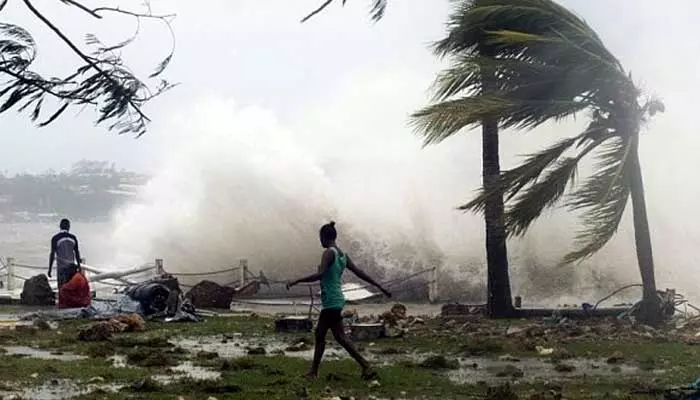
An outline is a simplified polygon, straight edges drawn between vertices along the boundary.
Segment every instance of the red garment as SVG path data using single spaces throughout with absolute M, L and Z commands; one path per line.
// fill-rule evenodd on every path
M 87 280 L 83 272 L 75 273 L 72 278 L 59 289 L 59 295 L 58 308 L 74 308 L 85 307 L 89 305 L 91 301 L 90 288 Z

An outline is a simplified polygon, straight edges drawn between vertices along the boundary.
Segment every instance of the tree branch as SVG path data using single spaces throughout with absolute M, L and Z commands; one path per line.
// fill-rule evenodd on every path
M 175 17 L 175 14 L 157 15 L 153 15 L 150 11 L 147 13 L 140 13 L 121 9 L 117 7 L 100 7 L 92 9 L 75 0 L 60 0 L 65 3 L 76 7 L 89 14 L 95 18 L 102 19 L 104 15 L 100 15 L 100 12 L 110 12 L 123 14 L 135 17 L 151 18 L 160 19 L 165 19 Z
M 25 4 L 36 17 L 38 18 L 56 34 L 63 42 L 67 44 L 69 48 L 81 58 L 92 68 L 101 74 L 106 79 L 119 87 L 118 83 L 94 62 L 91 58 L 86 55 L 59 29 L 33 6 L 30 0 L 23 0 Z M 151 121 L 130 98 L 128 101 L 129 105 L 134 108 L 141 118 L 145 119 L 147 121 Z
M 34 79 L 29 79 L 23 76 L 8 69 L 0 67 L 0 72 L 8 75 L 16 79 L 21 82 L 32 85 L 41 90 L 53 96 L 61 99 L 70 100 L 85 100 L 80 97 L 76 97 L 69 95 L 56 92 L 42 84 L 47 81 L 41 81 Z M 88 104 L 96 104 L 95 102 L 89 101 Z
M 334 0 L 327 0 L 322 4 L 315 10 L 301 20 L 301 24 L 307 21 L 313 17 L 321 12 L 331 4 Z

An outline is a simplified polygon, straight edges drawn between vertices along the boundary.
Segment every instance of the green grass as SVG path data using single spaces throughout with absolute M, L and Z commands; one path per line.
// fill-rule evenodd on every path
M 105 378 L 106 382 L 131 386 L 146 377 L 167 372 L 166 366 L 186 360 L 222 372 L 222 380 L 208 384 L 186 381 L 159 387 L 157 392 L 126 390 L 116 394 L 100 394 L 98 398 L 117 399 L 172 399 L 182 396 L 189 399 L 215 397 L 219 399 L 280 399 L 344 397 L 366 398 L 371 395 L 381 398 L 396 398 L 405 392 L 407 398 L 484 398 L 487 388 L 479 385 L 458 385 L 448 380 L 443 372 L 415 367 L 425 356 L 419 356 L 415 363 L 400 363 L 378 369 L 381 379 L 380 387 L 371 387 L 360 379 L 358 367 L 351 360 L 323 361 L 320 380 L 309 382 L 301 377 L 308 368 L 308 361 L 286 356 L 250 357 L 227 361 L 208 353 L 189 353 L 168 343 L 170 338 L 238 334 L 254 343 L 263 336 L 291 343 L 302 337 L 310 338 L 311 334 L 279 335 L 274 333 L 272 318 L 210 317 L 199 323 L 147 323 L 147 332 L 118 334 L 109 342 L 89 343 L 77 341 L 77 330 L 89 321 L 61 321 L 58 331 L 41 331 L 33 333 L 0 330 L 0 345 L 22 345 L 87 355 L 92 358 L 82 361 L 66 362 L 9 356 L 0 352 L 0 377 L 8 385 L 33 385 L 52 379 L 76 379 L 85 381 L 98 376 Z M 554 348 L 557 354 L 597 359 L 604 359 L 616 353 L 622 354 L 628 364 L 637 364 L 641 369 L 637 376 L 616 375 L 575 379 L 546 384 L 541 382 L 514 385 L 513 389 L 524 399 L 538 393 L 560 390 L 566 399 L 605 399 L 649 398 L 632 392 L 641 389 L 685 385 L 697 379 L 700 362 L 700 346 L 690 346 L 673 342 L 648 342 L 630 343 L 624 340 L 572 340 L 560 341 L 550 338 L 517 339 L 504 336 L 478 337 L 467 327 L 447 329 L 442 321 L 428 321 L 425 327 L 413 331 L 403 338 L 377 340 L 371 348 L 366 342 L 357 344 L 378 356 L 408 353 L 441 354 L 449 357 L 477 357 L 496 358 L 507 353 L 517 357 L 539 357 L 535 349 L 538 345 Z M 106 358 L 114 354 L 126 354 L 134 367 L 117 369 Z M 479 321 L 480 326 L 495 327 L 497 332 L 524 321 Z M 663 368 L 663 374 L 651 371 Z M 95 394 L 83 398 L 94 399 Z

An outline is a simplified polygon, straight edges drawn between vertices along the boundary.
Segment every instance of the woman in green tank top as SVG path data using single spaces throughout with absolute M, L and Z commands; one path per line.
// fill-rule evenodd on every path
M 337 232 L 333 221 L 322 226 L 319 233 L 321 244 L 324 249 L 322 260 L 317 273 L 308 276 L 288 283 L 287 289 L 300 283 L 310 283 L 320 281 L 321 289 L 322 308 L 315 332 L 315 352 L 308 376 L 315 379 L 318 375 L 318 371 L 325 348 L 325 338 L 329 329 L 337 342 L 358 362 L 362 369 L 362 376 L 366 379 L 372 379 L 376 377 L 369 364 L 346 337 L 342 317 L 342 310 L 345 304 L 345 300 L 342 290 L 342 274 L 346 268 L 353 272 L 357 277 L 375 286 L 388 297 L 392 297 L 390 293 L 363 271 L 353 264 L 351 258 L 336 245 Z

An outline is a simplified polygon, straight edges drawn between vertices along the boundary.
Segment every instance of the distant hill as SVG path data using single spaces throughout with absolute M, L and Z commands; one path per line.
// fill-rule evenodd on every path
M 117 207 L 135 198 L 140 187 L 148 181 L 148 176 L 124 170 L 118 170 L 113 163 L 108 162 L 83 160 L 73 165 L 69 171 L 58 173 L 50 171 L 40 174 L 19 174 L 12 176 L 0 175 L 0 221 L 9 222 L 32 222 L 46 220 L 54 221 L 61 215 L 77 220 L 97 220 L 106 218 Z

